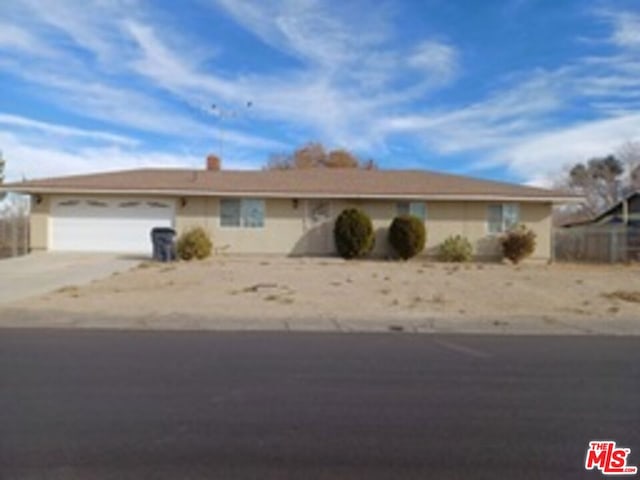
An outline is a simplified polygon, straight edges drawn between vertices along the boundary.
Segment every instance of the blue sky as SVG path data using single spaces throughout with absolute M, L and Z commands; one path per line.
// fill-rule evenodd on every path
M 366 159 L 375 159 L 382 168 L 422 168 L 534 184 L 550 184 L 568 164 L 617 151 L 625 142 L 640 140 L 640 3 L 636 0 L 589 1 L 575 0 L 428 0 L 406 1 L 227 0 L 157 1 L 117 0 L 5 0 L 0 3 L 0 148 L 6 157 L 9 180 L 147 166 L 202 167 L 206 153 L 222 151 L 224 169 L 260 168 L 271 154 L 287 152 L 308 141 L 320 141 L 328 147 L 344 147 Z

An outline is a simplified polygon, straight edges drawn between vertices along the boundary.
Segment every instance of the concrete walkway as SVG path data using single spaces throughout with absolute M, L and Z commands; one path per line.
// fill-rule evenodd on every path
M 110 276 L 114 273 L 127 270 L 138 264 L 143 258 L 113 254 L 47 253 L 30 254 L 26 256 L 0 260 L 0 305 L 47 293 L 65 286 L 86 284 L 92 281 Z

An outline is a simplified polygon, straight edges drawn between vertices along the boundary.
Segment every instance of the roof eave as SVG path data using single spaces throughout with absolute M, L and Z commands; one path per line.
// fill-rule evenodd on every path
M 535 195 L 483 194 L 466 194 L 462 193 L 444 194 L 395 193 L 379 194 L 371 194 L 324 192 L 297 192 L 231 191 L 164 189 L 126 189 L 84 188 L 17 186 L 0 186 L 0 191 L 26 194 L 95 195 L 144 195 L 167 196 L 202 197 L 250 197 L 273 198 L 324 198 L 390 200 L 396 199 L 407 200 L 458 201 L 487 201 L 540 202 L 557 204 L 566 203 L 579 203 L 584 199 L 581 197 L 558 195 L 541 196 Z

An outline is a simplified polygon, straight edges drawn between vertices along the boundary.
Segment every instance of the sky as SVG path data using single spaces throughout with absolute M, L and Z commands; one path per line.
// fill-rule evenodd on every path
M 54 0 L 1 0 L 0 5 L 0 148 L 7 163 L 7 180 L 13 180 L 142 167 L 203 168 L 207 153 L 220 154 L 224 169 L 260 169 L 271 155 L 287 153 L 312 140 L 331 148 L 344 148 L 387 169 L 425 169 L 535 185 L 548 185 L 562 176 L 568 165 L 614 152 L 627 142 L 640 140 L 640 0 L 418 0 L 414 1 L 226 0 Z

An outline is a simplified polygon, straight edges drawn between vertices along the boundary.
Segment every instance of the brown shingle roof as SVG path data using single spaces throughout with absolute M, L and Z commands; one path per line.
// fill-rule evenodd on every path
M 551 190 L 426 171 L 398 170 L 320 169 L 257 171 L 223 171 L 154 169 L 133 170 L 43 179 L 8 184 L 2 189 L 26 193 L 146 193 L 189 196 L 204 195 L 258 195 L 266 197 L 412 198 L 516 198 L 524 200 L 570 200 L 573 196 Z

